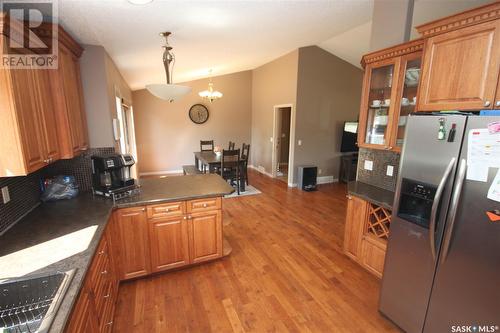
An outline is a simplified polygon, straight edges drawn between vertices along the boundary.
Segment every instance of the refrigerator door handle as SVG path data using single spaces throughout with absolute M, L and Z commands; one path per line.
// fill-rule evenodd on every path
M 457 182 L 456 186 L 452 195 L 451 203 L 451 207 L 449 213 L 446 225 L 447 225 L 447 232 L 444 238 L 443 247 L 443 253 L 441 259 L 441 265 L 445 262 L 451 243 L 451 239 L 453 234 L 455 220 L 458 207 L 466 173 L 467 167 L 466 159 L 462 159 L 460 163 Z
M 437 214 L 437 210 L 441 201 L 441 197 L 445 187 L 448 179 L 456 163 L 456 158 L 452 158 L 449 163 L 445 171 L 436 191 L 432 207 L 431 208 L 431 217 L 429 227 L 429 237 L 432 257 L 435 262 L 436 258 L 435 235 Z

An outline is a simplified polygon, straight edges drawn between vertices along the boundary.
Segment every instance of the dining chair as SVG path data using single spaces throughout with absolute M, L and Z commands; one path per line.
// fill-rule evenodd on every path
M 227 149 L 231 150 L 234 150 L 235 148 L 235 142 L 229 141 L 229 148 Z
M 241 180 L 240 171 L 240 149 L 236 149 L 234 150 L 222 150 L 221 164 L 219 172 L 223 179 L 230 180 L 232 186 L 236 182 L 238 196 L 240 193 L 240 184 Z
M 248 164 L 250 148 L 250 144 L 247 144 L 243 143 L 242 148 L 241 154 L 242 166 L 242 171 L 244 174 L 246 184 L 249 185 L 248 176 Z
M 212 140 L 200 140 L 200 151 L 213 151 L 214 149 L 214 141 Z

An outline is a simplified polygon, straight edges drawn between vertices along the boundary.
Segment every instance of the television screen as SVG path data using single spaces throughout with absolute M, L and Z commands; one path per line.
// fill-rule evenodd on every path
M 358 150 L 358 146 L 356 145 L 357 139 L 358 122 L 345 122 L 342 136 L 341 147 L 341 152 L 357 152 Z

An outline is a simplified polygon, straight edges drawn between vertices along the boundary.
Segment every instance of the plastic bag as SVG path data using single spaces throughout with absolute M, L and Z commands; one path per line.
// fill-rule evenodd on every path
M 61 200 L 67 199 L 71 199 L 77 196 L 79 192 L 74 176 L 56 176 L 51 183 L 47 185 L 45 192 L 42 193 L 41 199 L 43 202 Z

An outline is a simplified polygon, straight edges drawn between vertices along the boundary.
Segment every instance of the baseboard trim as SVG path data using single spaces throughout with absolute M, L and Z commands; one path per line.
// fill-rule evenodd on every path
M 181 169 L 179 170 L 169 170 L 163 171 L 145 172 L 141 172 L 140 171 L 139 176 L 150 176 L 157 175 L 176 174 L 183 174 L 183 170 Z
M 255 165 L 248 165 L 248 168 L 250 168 L 257 171 L 258 172 L 267 176 L 271 178 L 275 178 L 271 174 L 265 171 L 260 170 L 259 168 L 254 166 Z
M 334 178 L 333 176 L 324 176 L 320 177 L 317 177 L 317 183 L 318 185 L 323 184 L 333 183 L 338 182 L 338 178 Z

